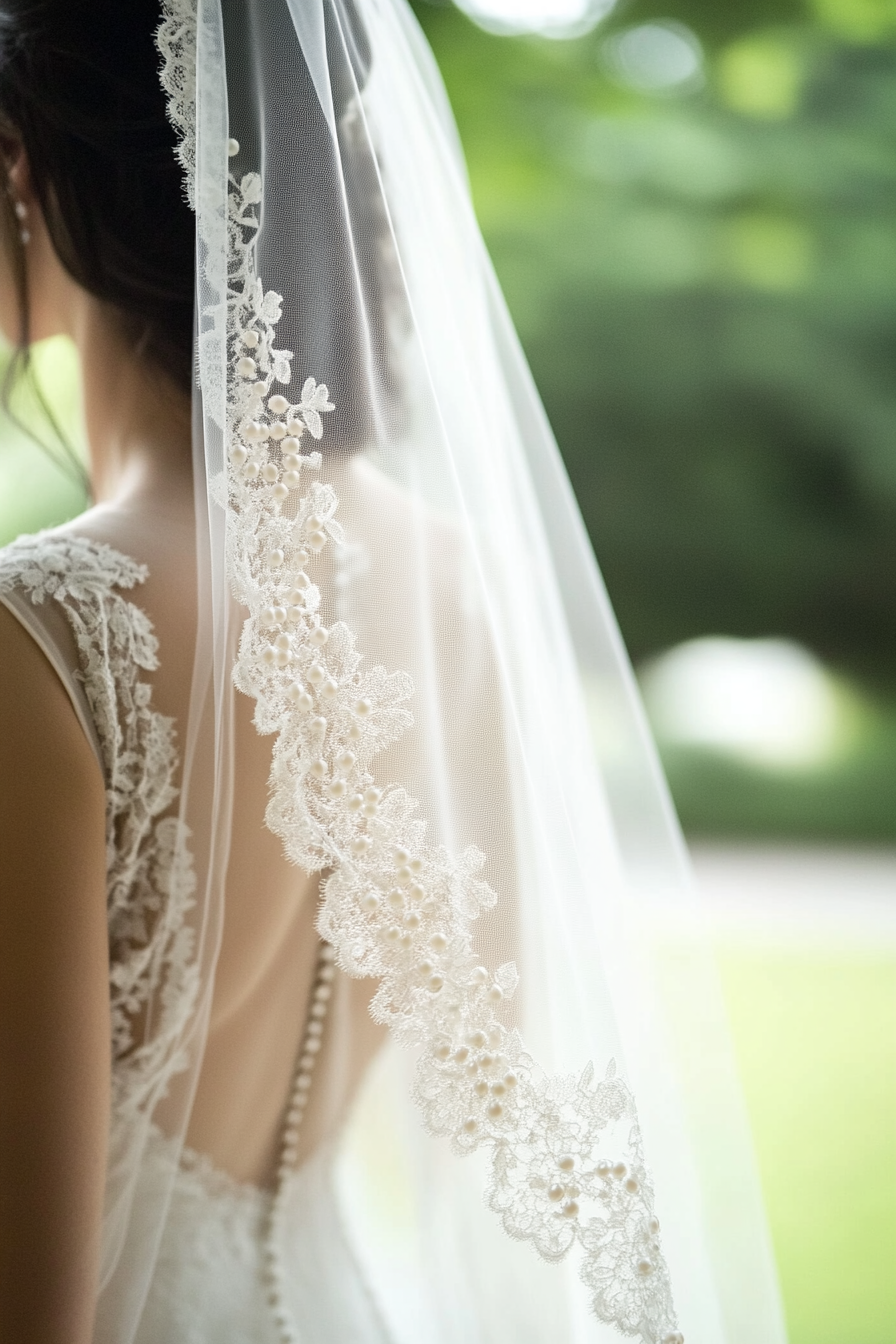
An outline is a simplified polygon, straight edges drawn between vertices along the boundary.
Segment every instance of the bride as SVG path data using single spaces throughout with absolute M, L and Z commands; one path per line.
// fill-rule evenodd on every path
M 0 1337 L 24 1344 L 372 1344 L 389 1341 L 539 1344 L 635 1338 L 650 1344 L 779 1344 L 784 1335 L 752 1161 L 714 982 L 689 898 L 686 862 L 625 660 L 568 485 L 476 230 L 453 126 L 433 62 L 401 0 L 137 0 L 4 0 L 0 6 L 0 140 L 5 174 L 0 316 L 21 370 L 32 342 L 64 332 L 80 352 L 92 507 L 71 523 L 0 551 Z

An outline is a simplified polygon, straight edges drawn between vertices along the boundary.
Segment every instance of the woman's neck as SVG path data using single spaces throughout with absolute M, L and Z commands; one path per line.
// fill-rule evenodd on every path
M 101 303 L 85 295 L 72 330 L 81 359 L 85 425 L 90 457 L 91 480 L 96 503 L 126 506 L 131 500 L 169 502 L 182 499 L 192 509 L 191 410 L 189 397 L 134 353 L 120 333 L 114 317 Z

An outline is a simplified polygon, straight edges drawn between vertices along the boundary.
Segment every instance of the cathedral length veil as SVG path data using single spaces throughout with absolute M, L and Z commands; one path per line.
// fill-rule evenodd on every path
M 232 697 L 248 693 L 273 750 L 267 819 L 292 863 L 323 874 L 319 932 L 333 943 L 341 972 L 382 982 L 372 1010 L 392 1031 L 338 1132 L 339 1205 L 369 1287 L 396 1340 L 456 1344 L 606 1343 L 623 1335 L 656 1344 L 779 1344 L 785 1337 L 751 1150 L 712 967 L 702 945 L 685 855 L 621 643 L 567 479 L 476 228 L 452 120 L 432 58 L 403 0 L 165 0 L 158 43 L 189 196 L 197 214 L 197 382 L 194 443 L 200 618 L 189 723 L 182 726 L 181 854 L 191 851 L 197 882 L 180 945 L 191 966 L 188 1011 L 174 1011 L 162 979 L 146 1027 L 146 1050 L 162 1041 L 128 1121 L 116 1132 L 110 1173 L 98 1338 L 128 1344 L 139 1320 L 202 1055 L 222 914 L 232 800 Z M 351 1022 L 335 1021 L 329 1053 L 350 1048 Z M 170 1139 L 163 1151 L 148 1141 L 157 1127 Z

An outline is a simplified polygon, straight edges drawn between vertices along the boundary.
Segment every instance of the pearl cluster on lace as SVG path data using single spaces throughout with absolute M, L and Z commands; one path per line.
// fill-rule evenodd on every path
M 285 1299 L 284 1288 L 285 1271 L 282 1254 L 282 1217 L 289 1177 L 295 1171 L 300 1129 L 309 1100 L 312 1078 L 322 1045 L 324 1026 L 332 993 L 335 972 L 333 947 L 323 941 L 320 946 L 316 974 L 311 993 L 307 1019 L 283 1126 L 276 1185 L 265 1227 L 263 1246 L 265 1280 L 268 1300 L 282 1344 L 300 1344 L 301 1334 Z
M 333 487 L 306 478 L 322 465 L 319 452 L 303 453 L 301 440 L 323 436 L 322 414 L 332 410 L 327 387 L 308 377 L 296 403 L 272 388 L 290 382 L 292 355 L 273 346 L 282 300 L 257 279 L 254 249 L 261 178 L 252 173 L 230 180 L 229 337 L 228 565 L 235 596 L 248 608 L 234 674 L 235 685 L 255 699 L 258 730 L 275 734 L 267 824 L 282 838 L 288 856 L 309 871 L 329 869 L 317 926 L 346 973 L 380 980 L 370 1011 L 408 1045 L 424 1045 L 414 1092 L 430 1131 L 449 1136 L 459 1153 L 487 1145 L 493 1153 L 488 1200 L 511 1236 L 531 1241 L 545 1258 L 559 1260 L 576 1241 L 584 1250 L 582 1273 L 598 1316 L 648 1344 L 678 1344 L 678 1335 L 633 1099 L 612 1065 L 597 1082 L 590 1064 L 579 1078 L 546 1078 L 500 1019 L 501 1006 L 514 992 L 518 976 L 511 962 L 491 973 L 474 955 L 471 922 L 497 898 L 479 876 L 484 857 L 471 847 L 458 858 L 427 842 L 417 803 L 398 786 L 376 787 L 370 767 L 373 756 L 409 726 L 410 677 L 362 667 L 353 636 L 342 621 L 328 628 L 320 621 L 320 591 L 306 571 L 330 540 L 342 542 Z

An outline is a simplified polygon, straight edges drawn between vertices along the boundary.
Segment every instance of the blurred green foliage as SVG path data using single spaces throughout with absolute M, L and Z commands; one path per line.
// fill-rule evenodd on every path
M 482 228 L 555 429 L 631 653 L 637 659 L 699 633 L 784 634 L 803 641 L 833 663 L 886 687 L 896 681 L 896 138 L 896 4 L 891 0 L 630 0 L 592 33 L 574 41 L 490 37 L 453 8 L 418 1 L 415 7 L 438 58 L 459 123 Z M 647 96 L 624 86 L 609 67 L 607 41 L 614 34 L 658 19 L 688 25 L 705 50 L 705 81 L 695 92 Z

